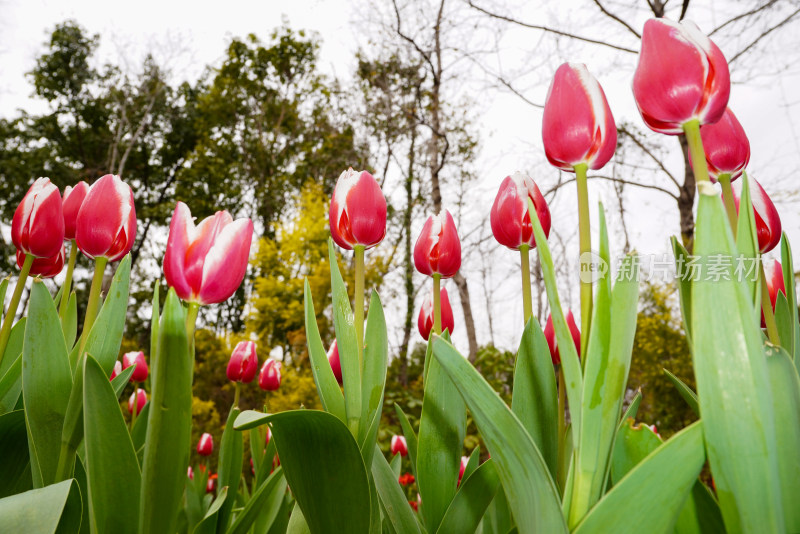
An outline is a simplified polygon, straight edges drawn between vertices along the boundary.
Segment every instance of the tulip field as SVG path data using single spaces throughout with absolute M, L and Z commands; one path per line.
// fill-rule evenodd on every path
M 645 126 L 661 134 L 686 137 L 698 193 L 696 237 L 691 251 L 672 238 L 682 327 L 690 346 L 697 391 L 670 373 L 670 381 L 699 419 L 666 439 L 636 417 L 642 394 L 627 392 L 640 298 L 638 255 L 629 252 L 612 272 L 611 253 L 604 206 L 590 219 L 587 172 L 605 167 L 617 148 L 617 127 L 603 89 L 584 64 L 565 63 L 555 71 L 544 108 L 542 142 L 549 163 L 574 175 L 578 201 L 573 221 L 580 239 L 580 308 L 573 313 L 559 287 L 550 243 L 551 211 L 533 178 L 517 171 L 499 181 L 490 215 L 491 230 L 498 243 L 519 253 L 523 320 L 514 366 L 510 406 L 450 340 L 456 323 L 443 281 L 458 274 L 463 256 L 456 221 L 446 208 L 426 219 L 413 250 L 413 266 L 427 279 L 417 327 L 426 341 L 420 421 L 408 418 L 406 405 L 393 404 L 403 433 L 379 439 L 390 361 L 386 314 L 379 294 L 366 285 L 369 255 L 387 235 L 387 202 L 378 180 L 370 172 L 347 169 L 338 177 L 330 202 L 328 251 L 332 302 L 315 301 L 306 279 L 303 303 L 308 361 L 322 409 L 241 410 L 241 386 L 255 381 L 265 393 L 282 389 L 282 362 L 248 340 L 237 343 L 223 372 L 236 389 L 221 439 L 193 425 L 192 387 L 196 377 L 195 344 L 199 310 L 230 300 L 246 276 L 256 232 L 250 218 L 235 219 L 225 210 L 196 223 L 189 197 L 174 207 L 161 272 L 168 290 L 153 289 L 149 348 L 121 354 L 131 291 L 131 251 L 138 228 L 134 194 L 124 178 L 109 173 L 91 184 L 81 182 L 61 192 L 46 176 L 34 181 L 15 213 L 10 227 L 19 270 L 0 282 L 0 300 L 6 309 L 0 328 L 0 532 L 152 534 L 393 533 L 399 534 L 718 533 L 800 533 L 800 324 L 791 248 L 768 192 L 747 173 L 751 145 L 729 104 L 730 66 L 717 45 L 691 22 L 646 21 L 632 91 Z M 532 268 L 541 269 L 550 314 L 536 318 L 532 304 Z M 79 303 L 72 282 L 78 257 L 93 269 L 87 301 Z M 328 309 L 337 339 L 324 345 L 316 317 Z M 466 453 L 467 424 L 476 426 L 481 444 Z M 337 259 L 352 256 L 354 277 L 343 276 Z M 48 280 L 65 273 L 56 293 Z M 781 261 L 761 259 L 773 249 Z M 203 435 L 193 443 L 193 427 Z

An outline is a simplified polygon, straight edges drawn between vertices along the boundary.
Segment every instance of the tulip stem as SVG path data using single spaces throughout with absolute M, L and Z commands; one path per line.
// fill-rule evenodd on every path
M 565 388 L 565 380 L 562 370 L 559 368 L 556 372 L 558 379 L 558 411 L 557 432 L 558 448 L 557 481 L 563 493 L 565 489 L 566 480 L 565 437 L 565 409 L 566 405 Z
M 707 163 L 700 132 L 700 122 L 696 118 L 683 124 L 683 128 L 689 148 L 694 176 L 697 183 L 710 181 L 708 171 Z
M 59 317 L 63 320 L 66 314 L 71 292 L 72 278 L 77 256 L 77 249 L 75 240 L 71 240 L 70 253 L 67 272 L 63 286 L 59 310 Z
M 200 305 L 195 302 L 188 302 L 188 309 L 186 319 L 186 326 L 187 338 L 191 354 L 194 354 L 194 337 L 196 326 L 196 322 Z
M 11 300 L 7 312 L 0 329 L 0 363 L 2 363 L 3 358 L 9 339 L 13 322 L 26 282 L 29 273 L 35 257 L 27 253 Z M 1 309 L 2 303 L 0 304 Z
M 722 187 L 723 199 L 724 204 L 734 237 L 736 239 L 737 229 L 737 213 L 733 197 L 730 174 L 724 173 L 719 175 L 718 180 Z
M 580 289 L 581 311 L 581 354 L 585 356 L 588 342 L 593 303 L 592 284 L 591 239 L 588 194 L 587 173 L 588 167 L 582 163 L 575 166 L 578 200 L 580 260 Z M 586 357 L 581 360 L 585 366 Z
M 437 273 L 433 273 L 433 304 L 434 310 L 433 333 L 441 335 L 442 331 L 441 308 L 441 288 L 440 290 L 441 275 Z
M 780 338 L 769 293 L 763 263 L 759 258 L 759 275 L 761 282 L 761 306 L 763 311 L 768 337 L 770 341 L 773 345 L 780 346 Z
M 235 382 L 235 392 L 233 404 L 233 407 L 237 408 L 239 407 L 240 393 L 240 384 L 239 382 Z
M 95 269 L 92 281 L 80 343 L 79 355 L 83 353 L 90 332 L 97 315 L 105 268 L 108 262 L 108 258 L 101 256 L 95 259 Z
M 364 259 L 365 249 L 364 245 L 355 245 L 354 249 L 355 257 L 355 281 L 354 304 L 354 320 L 356 332 L 357 343 L 359 364 L 359 368 L 363 370 L 363 354 L 364 332 L 364 280 L 365 270 Z
M 519 249 L 521 260 L 522 288 L 524 323 L 526 326 L 532 315 L 531 283 L 529 254 L 530 246 L 526 244 L 522 244 Z

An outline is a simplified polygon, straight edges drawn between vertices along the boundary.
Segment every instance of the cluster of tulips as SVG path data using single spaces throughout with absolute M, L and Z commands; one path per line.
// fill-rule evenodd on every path
M 36 180 L 14 216 L 12 231 L 22 272 L 0 331 L 0 463 L 6 476 L 0 483 L 0 531 L 159 533 L 339 532 L 368 533 L 547 533 L 656 532 L 800 532 L 800 508 L 792 501 L 800 491 L 800 329 L 791 251 L 776 210 L 763 188 L 744 171 L 751 155 L 747 138 L 729 106 L 729 68 L 719 48 L 692 24 L 656 19 L 646 22 L 632 89 L 643 119 L 654 132 L 686 136 L 699 196 L 694 256 L 673 238 L 677 266 L 694 261 L 702 275 L 677 277 L 684 329 L 692 351 L 697 393 L 671 373 L 669 378 L 700 419 L 664 442 L 653 426 L 634 424 L 642 393 L 624 403 L 637 317 L 638 266 L 635 254 L 625 256 L 615 280 L 608 270 L 580 280 L 580 325 L 560 301 L 548 239 L 552 217 L 534 179 L 518 172 L 503 179 L 491 210 L 491 227 L 497 242 L 520 253 L 524 327 L 514 369 L 511 407 L 507 405 L 450 342 L 455 323 L 443 280 L 454 276 L 461 267 L 461 245 L 452 215 L 446 210 L 427 219 L 414 246 L 414 267 L 433 280 L 418 316 L 420 335 L 428 341 L 421 416 L 416 426 L 396 404 L 403 435 L 392 436 L 388 459 L 377 445 L 389 357 L 386 321 L 378 293 L 365 297 L 365 250 L 377 246 L 386 235 L 387 204 L 373 175 L 350 169 L 341 174 L 331 197 L 329 250 L 335 339 L 326 351 L 316 321 L 315 305 L 306 282 L 304 306 L 310 364 L 323 410 L 239 411 L 239 384 L 254 381 L 259 365 L 254 342 L 236 345 L 226 371 L 237 390 L 218 449 L 218 473 L 189 466 L 194 332 L 199 307 L 229 299 L 245 275 L 253 231 L 253 222 L 221 212 L 195 225 L 185 203 L 175 207 L 164 260 L 164 276 L 170 289 L 162 305 L 157 285 L 153 297 L 149 369 L 142 353 L 129 353 L 117 362 L 127 305 L 131 250 L 136 224 L 132 191 L 115 175 L 65 191 L 64 199 L 47 179 Z M 587 172 L 605 166 L 616 149 L 616 125 L 602 88 L 583 65 L 564 64 L 556 71 L 544 108 L 543 141 L 546 157 L 556 168 L 576 174 L 581 269 L 593 255 Z M 77 248 L 96 263 L 81 338 L 76 341 L 77 306 L 70 286 Z M 55 276 L 64 266 L 64 240 L 72 243 L 66 280 L 55 300 L 39 279 L 34 280 L 27 317 L 13 323 L 26 275 Z M 529 254 L 536 248 L 551 311 L 543 329 L 532 311 Z M 760 260 L 781 242 L 781 261 L 762 262 L 754 278 L 736 279 L 733 262 L 720 265 L 719 257 Z M 354 255 L 356 296 L 351 304 L 333 243 Z M 280 387 L 280 362 L 268 358 L 259 372 L 259 385 L 268 391 Z M 603 205 L 598 207 L 596 256 L 609 264 L 610 252 Z M 463 454 L 468 410 L 486 446 Z M 118 398 L 129 381 L 135 383 L 127 425 Z M 121 260 L 102 303 L 101 288 L 107 262 Z M 211 435 L 203 434 L 196 450 L 205 459 L 216 452 Z M 243 476 L 245 432 L 250 450 L 250 476 Z M 708 487 L 698 476 L 707 462 L 715 485 Z M 139 384 L 150 379 L 150 403 Z

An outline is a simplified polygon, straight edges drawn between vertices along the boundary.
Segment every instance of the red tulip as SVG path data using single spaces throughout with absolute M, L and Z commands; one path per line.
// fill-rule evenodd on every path
M 414 511 L 418 511 L 419 504 L 421 501 L 421 499 L 419 495 L 417 501 L 409 501 L 409 504 Z
M 543 332 L 549 347 L 553 364 L 557 365 L 561 363 L 560 355 L 558 347 L 551 315 L 549 315 Z M 579 358 L 581 351 L 581 334 L 575 322 L 571 309 L 566 316 L 566 321 L 574 342 Z
M 750 146 L 749 141 L 741 125 L 731 110 L 727 108 L 721 119 L 717 123 L 703 125 L 700 129 L 710 179 L 715 182 L 720 174 L 729 174 L 732 180 L 738 178 L 743 172 L 750 159 Z
M 413 484 L 415 481 L 415 477 L 410 473 L 406 473 L 399 476 L 399 483 L 404 486 Z
M 266 391 L 274 391 L 280 388 L 281 380 L 281 362 L 271 359 L 267 359 L 264 363 L 260 371 L 259 378 L 259 387 Z
M 194 477 L 193 470 L 191 466 L 189 466 L 187 470 L 187 474 L 188 478 L 193 480 Z
M 420 335 L 426 340 L 428 340 L 433 327 L 434 317 L 433 292 L 432 291 L 425 296 L 418 318 L 418 327 Z M 440 301 L 441 323 L 442 331 L 447 331 L 452 335 L 454 327 L 454 319 L 452 310 L 447 291 L 444 287 L 440 289 Z
M 135 393 L 130 396 L 128 405 L 129 413 L 133 414 L 134 406 L 134 402 L 136 405 L 136 414 L 138 415 L 144 407 L 147 402 L 147 396 L 145 391 L 141 388 L 137 388 Z
M 84 181 L 81 181 L 73 187 L 68 185 L 64 191 L 62 199 L 62 206 L 64 221 L 64 240 L 70 240 L 75 239 L 76 233 L 76 224 L 78 213 L 82 204 L 90 189 L 88 184 Z
M 342 376 L 341 363 L 338 348 L 337 342 L 335 338 L 327 353 L 327 358 L 338 383 L 342 386 L 343 380 Z
M 116 361 L 112 370 L 109 380 L 112 381 L 122 372 L 122 364 L 120 361 Z
M 460 462 L 460 467 L 458 480 L 457 485 L 460 485 L 460 483 L 464 474 L 464 473 L 470 459 L 466 456 L 462 456 Z
M 779 215 L 773 203 L 759 182 L 746 173 L 744 175 L 748 181 L 755 216 L 756 230 L 759 249 L 762 254 L 768 252 L 777 246 L 780 241 L 782 228 Z M 743 182 L 739 180 L 732 185 L 733 197 L 737 213 L 739 212 L 739 202 Z
M 149 372 L 148 366 L 143 351 L 133 351 L 124 354 L 122 361 L 122 368 L 125 369 L 135 364 L 136 366 L 131 377 L 131 381 L 136 382 L 142 382 L 147 379 Z
M 197 445 L 197 452 L 202 456 L 206 457 L 210 456 L 213 452 L 214 447 L 212 434 L 208 433 L 203 433 L 200 438 Z
M 255 343 L 251 341 L 242 341 L 237 344 L 232 353 L 226 372 L 228 379 L 234 382 L 250 383 L 254 379 L 258 369 L 258 360 Z
M 108 174 L 104 176 L 94 183 L 82 203 L 76 219 L 76 242 L 79 249 L 89 258 L 106 257 L 110 261 L 119 260 L 130 251 L 134 243 L 137 225 L 133 193 L 130 187 L 117 176 Z
M 216 483 L 218 476 L 217 474 L 214 474 L 210 475 L 207 481 L 206 489 L 207 493 L 213 493 L 215 489 Z
M 776 260 L 764 260 L 763 264 L 766 284 L 773 312 L 775 311 L 778 294 L 779 292 L 786 296 L 786 289 L 784 281 L 783 273 L 781 264 Z M 762 328 L 766 328 L 764 315 L 762 310 L 761 315 L 761 324 Z
M 268 428 L 267 427 L 267 432 L 265 438 L 265 445 L 268 445 L 272 437 L 271 432 L 272 431 Z
M 408 449 L 406 440 L 404 436 L 394 435 L 391 439 L 391 454 L 394 455 L 399 454 L 403 457 L 408 456 Z
M 62 272 L 65 261 L 65 252 L 63 247 L 53 256 L 48 258 L 38 257 L 34 258 L 29 273 L 30 275 L 39 276 L 43 278 L 53 278 Z M 25 255 L 21 250 L 17 250 L 16 255 L 17 266 L 21 269 L 25 260 Z
M 164 274 L 169 286 L 174 288 L 181 299 L 205 305 L 222 302 L 228 299 L 240 285 L 246 272 L 253 233 L 253 222 L 245 218 L 234 221 L 227 211 L 218 212 L 195 226 L 188 206 L 179 201 L 173 213 L 164 260 Z
M 638 65 L 634 75 L 633 90 L 637 105 L 645 123 L 656 132 L 675 135 L 683 133 L 682 125 L 696 118 L 702 124 L 716 123 L 722 117 L 728 102 L 730 90 L 730 80 L 727 62 L 719 48 L 691 22 L 676 22 L 660 18 L 648 20 L 644 27 Z
M 513 250 L 519 250 L 520 246 L 527 244 L 532 248 L 536 246 L 527 202 L 529 197 L 533 203 L 544 232 L 548 237 L 551 225 L 551 218 L 548 206 L 538 187 L 528 175 L 517 172 L 505 178 L 501 184 L 491 210 L 491 228 L 496 240 L 501 244 Z
M 542 126 L 543 142 L 547 159 L 553 165 L 565 171 L 573 171 L 576 165 L 585 164 L 590 168 L 596 170 L 602 168 L 611 158 L 616 148 L 617 134 L 615 123 L 604 93 L 596 79 L 590 74 L 585 65 L 565 63 L 558 68 L 549 89 L 545 102 Z
M 55 256 L 62 248 L 64 236 L 64 224 L 60 193 L 57 187 L 51 183 L 48 178 L 38 178 L 31 186 L 15 212 L 12 221 L 11 235 L 14 246 L 23 253 L 42 258 L 50 258 Z
M 414 249 L 414 260 L 416 268 L 420 273 L 430 276 L 438 273 L 443 278 L 449 278 L 455 275 L 461 265 L 461 247 L 454 221 L 449 211 L 445 210 L 444 213 L 429 217 L 423 227 Z
M 360 244 L 369 249 L 382 241 L 386 233 L 387 205 L 381 189 L 374 177 L 367 171 L 358 172 L 350 168 L 340 175 L 331 198 L 329 221 L 332 238 L 342 248 L 349 250 Z

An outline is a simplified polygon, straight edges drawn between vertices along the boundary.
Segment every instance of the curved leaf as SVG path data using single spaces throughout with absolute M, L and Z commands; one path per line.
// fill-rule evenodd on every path
M 217 527 L 219 519 L 219 514 L 220 510 L 227 499 L 228 489 L 226 486 L 220 490 L 216 498 L 209 507 L 204 517 L 198 524 L 193 531 L 194 534 L 213 534 L 217 532 Z
M 25 423 L 24 410 L 16 410 L 0 416 L 0 474 L 0 498 L 27 491 L 33 488 L 32 482 L 28 448 L 28 440 Z
M 379 421 L 383 403 L 383 397 L 386 378 L 388 355 L 388 341 L 385 317 L 379 295 L 374 290 L 371 294 L 365 329 L 364 348 L 364 361 L 362 381 L 362 393 L 361 436 L 362 448 L 371 452 L 375 443 L 374 437 L 369 441 L 364 440 L 370 433 L 370 429 L 363 424 L 368 421 Z
M 386 521 L 390 523 L 394 532 L 408 534 L 420 533 L 420 529 L 416 518 L 398 481 L 397 475 L 392 469 L 381 452 L 376 448 L 371 469 Z
M 412 427 L 406 415 L 397 403 L 395 403 L 395 411 L 400 422 L 404 437 L 405 437 L 408 450 L 408 455 L 414 476 L 417 477 L 416 464 L 418 441 L 417 436 Z
M 67 480 L 59 483 L 0 499 L 0 532 L 14 533 L 59 534 L 71 534 L 79 531 L 81 522 L 82 509 L 81 504 L 81 497 L 78 485 L 74 480 Z
M 27 321 L 27 317 L 22 317 L 18 322 L 13 325 L 6 348 L 4 357 L 0 363 L 0 376 L 5 374 L 16 358 L 22 354 L 24 338 Z
M 93 356 L 101 366 L 107 376 L 111 373 L 115 362 L 118 358 L 124 329 L 128 304 L 131 262 L 131 257 L 129 253 L 120 262 L 114 275 L 103 305 L 94 323 L 87 339 L 85 351 Z
M 22 388 L 22 357 L 20 354 L 13 362 L 4 375 L 0 379 L 0 415 L 4 414 L 13 410 L 19 398 Z
M 676 388 L 681 396 L 687 404 L 698 417 L 700 415 L 697 397 L 696 393 L 686 384 L 679 378 L 668 370 L 666 369 L 662 369 L 668 378 Z
M 489 459 L 481 465 L 467 478 L 465 472 L 465 478 L 444 517 L 438 531 L 442 534 L 457 533 L 470 533 L 476 531 L 487 508 L 494 498 L 500 486 L 500 481 L 493 461 Z
M 247 534 L 255 521 L 262 513 L 266 513 L 265 524 L 271 524 L 279 512 L 287 486 L 281 467 L 278 467 L 258 488 L 242 511 L 237 515 L 236 519 L 226 534 Z
M 229 522 L 231 512 L 237 494 L 242 473 L 243 455 L 243 440 L 241 432 L 234 430 L 233 425 L 235 420 L 239 413 L 239 408 L 233 407 L 229 415 L 219 448 L 218 473 L 218 482 L 221 487 L 228 487 L 228 497 L 220 509 L 218 516 L 218 532 L 225 532 Z

